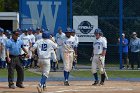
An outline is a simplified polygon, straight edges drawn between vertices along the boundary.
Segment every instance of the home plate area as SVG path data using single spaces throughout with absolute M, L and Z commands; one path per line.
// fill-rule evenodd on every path
M 92 86 L 92 83 L 94 82 L 88 81 L 70 81 L 70 86 L 65 86 L 64 87 L 63 82 L 59 81 L 59 82 L 54 81 L 50 81 L 47 83 L 47 87 L 43 93 L 88 93 L 86 92 L 91 93 L 140 93 L 140 82 L 136 82 L 122 81 L 107 81 L 106 80 L 105 85 L 101 86 Z M 16 89 L 9 89 L 7 86 L 8 83 L 4 82 L 0 82 L 0 93 L 38 93 L 37 88 L 36 89 L 38 82 L 24 82 L 25 87 L 26 88 L 22 89 L 16 87 Z

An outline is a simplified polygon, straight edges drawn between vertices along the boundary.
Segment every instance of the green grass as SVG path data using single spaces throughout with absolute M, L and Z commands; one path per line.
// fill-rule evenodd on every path
M 40 75 L 35 73 L 33 73 L 27 70 L 25 70 L 24 73 L 24 77 L 40 77 Z M 0 69 L 0 78 L 3 78 L 8 77 L 8 73 L 7 69 Z M 17 74 L 16 71 L 14 71 L 14 75 L 16 78 Z
M 109 78 L 140 78 L 140 71 L 106 71 L 108 75 Z M 77 77 L 90 78 L 92 77 L 92 75 L 91 71 L 73 71 L 72 70 L 71 75 Z

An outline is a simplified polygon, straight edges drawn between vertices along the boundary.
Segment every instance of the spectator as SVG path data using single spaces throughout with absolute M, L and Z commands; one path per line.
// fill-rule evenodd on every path
M 122 34 L 122 64 L 124 69 L 125 67 L 124 63 L 125 65 L 126 63 L 126 68 L 128 69 L 129 68 L 129 64 L 128 51 L 128 39 L 125 38 L 125 34 L 123 32 Z M 118 40 L 118 43 L 120 43 L 120 37 Z
M 131 53 L 130 56 L 131 68 L 134 69 L 134 63 L 137 62 L 137 69 L 140 69 L 140 62 L 139 58 L 140 46 L 140 38 L 137 37 L 137 33 L 135 32 L 132 33 L 132 38 L 130 40 L 130 44 L 129 45 Z

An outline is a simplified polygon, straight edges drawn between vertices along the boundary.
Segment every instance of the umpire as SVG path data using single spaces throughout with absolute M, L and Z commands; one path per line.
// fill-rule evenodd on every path
M 17 79 L 16 86 L 20 88 L 24 88 L 23 83 L 24 77 L 24 73 L 22 65 L 20 61 L 21 48 L 22 50 L 23 48 L 23 50 L 27 55 L 25 56 L 28 56 L 28 53 L 25 49 L 22 44 L 24 43 L 22 41 L 18 39 L 19 33 L 18 31 L 13 31 L 12 34 L 12 38 L 7 41 L 6 46 L 7 63 L 8 65 L 8 76 L 9 88 L 14 89 L 15 89 L 14 82 L 13 84 L 14 78 L 14 69 L 16 69 L 17 73 Z

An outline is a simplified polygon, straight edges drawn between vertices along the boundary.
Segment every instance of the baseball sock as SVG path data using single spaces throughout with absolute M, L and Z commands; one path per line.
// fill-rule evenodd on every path
M 29 66 L 31 63 L 31 59 L 28 59 L 27 65 L 25 66 Z
M 64 76 L 66 82 L 68 79 L 68 72 L 66 71 L 64 71 Z
M 77 66 L 76 65 L 76 62 L 73 62 L 73 67 Z
M 67 72 L 67 79 L 68 81 L 69 77 L 70 72 Z
M 105 80 L 105 74 L 101 74 L 101 82 L 104 82 Z
M 98 81 L 98 74 L 96 73 L 92 74 L 94 75 L 95 81 Z
M 41 88 L 46 82 L 47 77 L 44 75 L 43 74 L 40 82 Z
M 56 62 L 53 62 L 53 68 L 55 68 Z
M 2 63 L 2 67 L 5 68 L 6 66 L 6 61 L 1 61 Z

